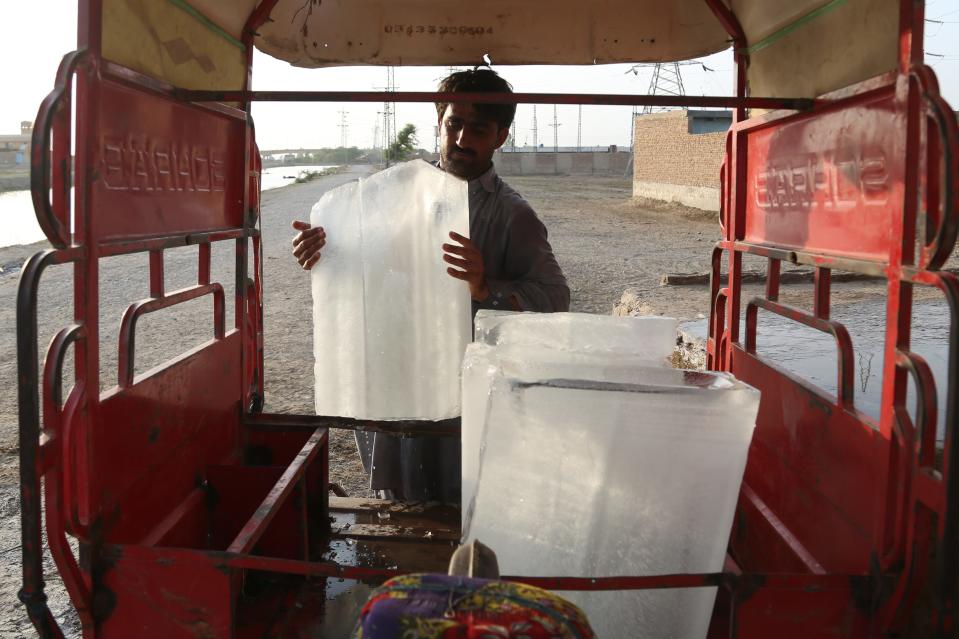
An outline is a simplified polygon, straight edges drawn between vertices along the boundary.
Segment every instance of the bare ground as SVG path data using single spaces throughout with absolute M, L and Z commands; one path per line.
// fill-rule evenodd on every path
M 628 286 L 656 312 L 684 319 L 703 317 L 708 313 L 708 291 L 706 286 L 660 287 L 662 273 L 706 272 L 719 228 L 714 216 L 699 212 L 638 205 L 630 200 L 630 184 L 624 179 L 585 177 L 514 177 L 507 180 L 532 203 L 548 227 L 552 244 L 572 288 L 572 310 L 608 314 Z M 311 314 L 309 279 L 290 256 L 291 219 L 307 219 L 310 207 L 324 191 L 358 177 L 367 171 L 359 166 L 352 171 L 264 193 L 262 206 L 265 280 L 266 411 L 308 413 L 312 410 Z M 20 537 L 18 492 L 15 315 L 17 279 L 9 267 L 43 246 L 0 248 L 0 327 L 0 381 L 7 390 L 0 398 L 0 637 L 34 636 L 23 607 L 15 597 L 20 585 Z M 109 258 L 101 264 L 101 387 L 109 387 L 116 378 L 117 324 L 123 309 L 131 302 L 147 296 L 146 255 Z M 145 318 L 137 339 L 137 369 L 138 373 L 211 337 L 208 301 L 185 304 L 176 316 Z M 48 272 L 41 287 L 40 332 L 41 351 L 52 335 L 71 318 L 70 269 L 56 266 Z M 362 472 L 350 434 L 334 433 L 331 443 L 331 478 L 342 484 L 351 495 L 366 495 Z M 196 275 L 196 248 L 168 251 L 166 266 L 167 291 L 194 283 Z M 49 558 L 46 563 L 51 607 L 73 635 L 79 631 Z M 214 248 L 214 280 L 232 283 L 233 264 L 230 245 Z M 883 291 L 877 284 L 861 283 L 838 288 L 834 303 L 871 296 Z M 809 300 L 808 287 L 795 286 L 784 297 Z M 227 326 L 233 325 L 232 309 L 228 303 Z

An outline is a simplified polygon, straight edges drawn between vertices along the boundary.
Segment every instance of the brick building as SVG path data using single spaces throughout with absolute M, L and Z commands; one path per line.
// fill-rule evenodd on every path
M 28 121 L 23 121 L 21 124 L 21 130 L 20 135 L 0 135 L 0 165 L 16 165 L 27 166 L 29 163 L 30 146 L 33 123 Z
M 718 211 L 720 194 L 719 173 L 725 146 L 726 132 L 731 123 L 731 112 L 690 110 L 638 115 L 635 120 L 634 137 L 633 196 L 676 202 L 695 208 Z

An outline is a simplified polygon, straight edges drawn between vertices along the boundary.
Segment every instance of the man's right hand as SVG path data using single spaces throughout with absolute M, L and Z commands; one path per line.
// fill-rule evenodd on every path
M 304 270 L 309 270 L 321 257 L 320 250 L 326 245 L 326 231 L 321 227 L 312 227 L 306 222 L 294 220 L 291 227 L 300 232 L 292 239 L 293 255 Z

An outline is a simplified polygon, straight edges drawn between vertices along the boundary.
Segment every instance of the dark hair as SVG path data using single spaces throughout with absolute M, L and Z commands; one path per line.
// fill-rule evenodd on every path
M 471 70 L 454 72 L 439 83 L 438 91 L 444 93 L 467 92 L 512 93 L 512 85 L 490 68 L 476 68 Z M 477 103 L 473 105 L 477 113 L 496 122 L 500 130 L 509 128 L 514 118 L 516 109 L 516 104 L 488 103 Z M 449 103 L 445 102 L 436 102 L 438 117 L 442 118 Z

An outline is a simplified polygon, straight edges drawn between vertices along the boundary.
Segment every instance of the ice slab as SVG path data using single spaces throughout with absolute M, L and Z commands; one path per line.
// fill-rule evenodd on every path
M 479 471 L 481 449 L 494 381 L 504 377 L 530 383 L 542 379 L 575 379 L 599 382 L 633 383 L 643 380 L 645 368 L 663 366 L 662 360 L 652 360 L 626 353 L 592 352 L 568 352 L 543 347 L 518 344 L 498 346 L 475 342 L 467 346 L 463 361 L 462 380 L 462 445 L 461 450 L 462 504 L 462 523 L 465 531 L 467 513 L 472 508 Z
M 519 344 L 544 347 L 567 351 L 600 352 L 605 351 L 637 355 L 649 359 L 665 359 L 675 350 L 678 325 L 676 319 L 663 317 L 619 317 L 580 313 L 526 313 L 485 310 L 479 310 L 474 319 L 475 341 L 495 345 Z
M 591 576 L 642 575 L 721 572 L 758 407 L 759 393 L 728 375 L 650 367 L 638 372 L 632 383 L 554 378 L 531 381 L 522 375 L 497 375 L 491 390 L 475 503 L 466 523 L 464 539 L 478 539 L 496 551 L 503 574 Z M 599 637 L 666 637 L 701 639 L 706 635 L 716 588 L 593 593 L 563 592 L 584 609 Z
M 439 420 L 460 415 L 460 367 L 464 349 L 470 338 L 471 303 L 467 284 L 448 276 L 441 247 L 452 230 L 468 237 L 469 221 L 467 183 L 419 160 L 398 165 L 362 180 L 329 191 L 312 207 L 311 224 L 324 226 L 328 237 L 319 262 L 312 270 L 315 377 L 315 407 L 318 414 L 382 420 L 413 419 Z

